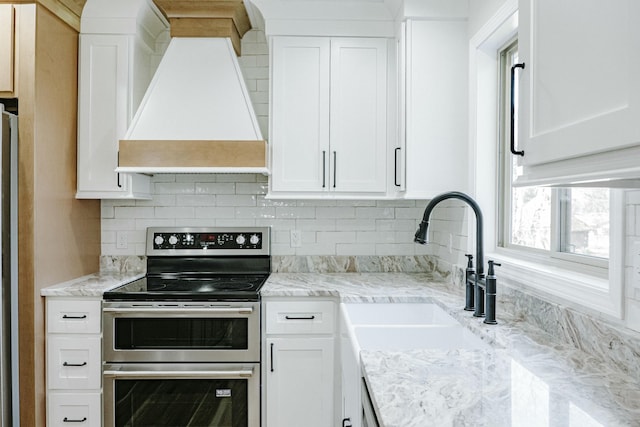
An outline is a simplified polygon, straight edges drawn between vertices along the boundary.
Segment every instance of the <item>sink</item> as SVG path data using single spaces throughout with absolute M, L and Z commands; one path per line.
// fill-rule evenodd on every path
M 360 350 L 378 350 L 397 351 L 421 349 L 489 349 L 488 345 L 467 329 L 459 325 L 423 325 L 419 326 L 399 325 L 369 326 L 357 325 L 353 326 L 354 336 Z
M 360 415 L 362 410 L 361 390 L 362 378 L 360 351 L 368 351 L 447 350 L 470 349 L 487 350 L 491 347 L 462 325 L 437 304 L 433 303 L 342 303 L 340 320 L 341 358 L 343 397 L 343 413 L 348 414 L 354 426 L 361 425 Z
M 431 325 L 435 324 L 442 325 L 458 325 L 458 322 L 438 305 L 431 303 L 343 303 L 343 312 L 348 318 L 349 324 L 354 326 L 359 325 Z

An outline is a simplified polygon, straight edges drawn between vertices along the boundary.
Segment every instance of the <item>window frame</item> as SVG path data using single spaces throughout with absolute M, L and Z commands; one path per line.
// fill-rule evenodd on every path
M 498 55 L 499 49 L 518 34 L 518 0 L 506 0 L 497 10 L 475 33 L 470 35 L 469 50 L 469 154 L 470 158 L 469 190 L 481 207 L 485 220 L 485 256 L 503 264 L 496 272 L 498 276 L 498 292 L 502 292 L 502 286 L 518 289 L 528 294 L 542 296 L 548 300 L 592 311 L 612 319 L 623 319 L 623 287 L 625 275 L 624 255 L 625 251 L 625 194 L 623 190 L 611 189 L 610 206 L 610 247 L 607 279 L 597 274 L 592 266 L 576 263 L 568 263 L 564 261 L 500 247 L 498 240 L 499 232 L 497 195 L 500 189 L 496 175 L 498 168 L 498 149 L 499 127 L 489 123 L 498 123 L 499 108 L 496 94 L 499 90 Z M 467 222 L 467 236 L 474 236 L 473 225 Z M 473 239 L 467 239 L 467 249 L 472 252 L 474 246 Z M 463 258 L 457 262 L 461 266 L 466 265 Z M 576 266 L 575 270 L 568 269 L 567 264 Z
M 512 38 L 498 50 L 500 88 L 498 96 L 498 103 L 500 111 L 498 120 L 499 132 L 498 151 L 499 155 L 497 180 L 499 189 L 498 205 L 498 234 L 497 238 L 498 246 L 513 251 L 522 251 L 524 257 L 536 257 L 539 262 L 551 263 L 559 267 L 582 272 L 586 267 L 590 274 L 603 278 L 608 278 L 609 259 L 573 253 L 562 250 L 562 242 L 566 237 L 566 226 L 571 220 L 567 211 L 568 203 L 562 201 L 571 192 L 571 188 L 551 188 L 550 224 L 550 244 L 548 250 L 511 243 L 513 221 L 511 217 L 512 212 L 513 192 L 512 178 L 513 170 L 513 156 L 509 151 L 511 125 L 509 120 L 510 114 L 510 70 L 513 63 L 511 59 L 512 53 L 518 49 L 518 36 Z M 610 201 L 609 216 L 611 218 L 612 207 Z

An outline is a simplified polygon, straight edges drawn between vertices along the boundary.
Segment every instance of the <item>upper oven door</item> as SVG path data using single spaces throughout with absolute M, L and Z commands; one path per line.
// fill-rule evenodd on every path
M 180 303 L 165 302 L 159 303 L 131 302 L 105 302 L 103 311 L 104 341 L 104 357 L 106 362 L 260 362 L 260 302 Z

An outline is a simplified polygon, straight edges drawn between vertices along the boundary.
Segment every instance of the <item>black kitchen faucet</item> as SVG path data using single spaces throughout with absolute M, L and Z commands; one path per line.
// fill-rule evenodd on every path
M 465 277 L 465 286 L 466 294 L 464 310 L 473 311 L 475 317 L 485 317 L 484 324 L 496 324 L 495 314 L 496 302 L 496 279 L 494 267 L 501 265 L 489 260 L 488 274 L 485 279 L 484 270 L 483 233 L 483 221 L 481 209 L 475 200 L 461 192 L 447 192 L 434 197 L 427 205 L 421 222 L 414 238 L 415 243 L 428 244 L 428 232 L 429 220 L 432 210 L 442 201 L 448 199 L 456 199 L 464 201 L 472 207 L 476 217 L 476 254 L 477 270 L 473 266 L 473 255 L 467 254 L 468 259 Z M 486 317 L 485 314 L 485 297 L 486 299 Z

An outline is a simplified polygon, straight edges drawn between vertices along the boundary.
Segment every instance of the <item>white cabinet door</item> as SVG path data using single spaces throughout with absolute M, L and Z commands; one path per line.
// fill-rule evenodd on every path
M 331 186 L 333 191 L 344 192 L 384 192 L 386 187 L 387 113 L 387 39 L 332 39 L 331 44 L 330 137 L 331 145 Z
M 47 339 L 47 360 L 48 388 L 60 390 L 69 389 L 99 389 L 101 382 L 101 340 L 100 336 L 49 335 Z
M 77 198 L 150 198 L 150 177 L 140 175 L 119 174 L 114 171 L 118 164 L 118 141 L 125 133 L 132 114 L 134 43 L 134 37 L 126 35 L 80 34 L 79 51 L 78 146 L 77 175 Z
M 268 357 L 266 369 L 266 413 L 267 427 L 333 427 L 334 371 L 334 338 L 301 338 L 287 337 L 267 339 L 267 349 Z
M 270 185 L 271 194 L 295 196 L 329 195 L 339 193 L 385 195 L 387 178 L 386 166 L 387 156 L 387 40 L 371 38 L 274 37 L 272 44 L 272 66 L 271 133 L 270 137 L 272 174 Z
M 468 86 L 468 39 L 466 22 L 459 20 L 407 20 L 405 30 L 405 72 L 404 76 L 405 126 L 405 148 L 406 198 L 431 198 L 440 193 L 453 190 L 466 191 L 468 186 L 468 137 L 467 132 Z
M 519 148 L 525 151 L 522 162 L 525 167 L 539 165 L 640 145 L 640 81 L 637 77 L 640 72 L 640 28 L 637 24 L 637 18 L 640 14 L 640 3 L 634 0 L 588 1 L 519 0 L 519 61 L 525 63 L 525 69 L 520 71 L 519 110 Z M 552 174 L 560 176 L 568 172 L 560 165 Z M 595 170 L 600 166 L 594 161 Z
M 273 191 L 322 191 L 328 189 L 327 165 L 329 148 L 329 96 L 330 40 L 326 38 L 277 37 L 273 39 L 272 54 L 272 115 L 271 128 L 272 166 L 271 187 Z
M 60 427 L 74 425 L 89 427 L 98 427 L 102 426 L 101 406 L 102 402 L 101 393 L 49 393 L 48 397 L 48 420 L 47 425 L 51 427 Z

